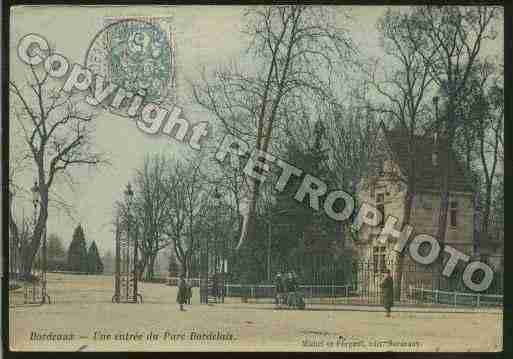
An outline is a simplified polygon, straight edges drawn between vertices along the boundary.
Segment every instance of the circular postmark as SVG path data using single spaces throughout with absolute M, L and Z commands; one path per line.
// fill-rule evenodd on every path
M 173 96 L 173 50 L 171 44 L 170 34 L 163 30 L 156 24 L 138 19 L 124 19 L 111 22 L 100 31 L 93 39 L 85 57 L 85 66 L 95 74 L 103 76 L 106 81 L 122 88 L 132 94 L 138 94 L 144 97 L 144 101 L 161 104 Z

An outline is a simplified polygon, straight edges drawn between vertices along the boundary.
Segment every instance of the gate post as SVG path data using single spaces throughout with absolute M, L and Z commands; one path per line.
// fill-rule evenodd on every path
M 119 226 L 119 216 L 116 221 L 115 247 L 115 290 L 112 299 L 113 304 L 114 302 L 119 303 L 120 297 L 120 266 L 121 256 L 120 249 Z
M 47 293 L 47 227 L 45 223 L 44 229 L 44 233 L 42 251 L 43 260 L 41 272 L 42 288 L 42 304 L 46 304 L 45 303 L 49 304 L 51 303 L 49 295 Z
M 130 241 L 129 238 L 129 229 L 125 228 L 126 237 L 123 237 L 118 216 L 116 223 L 116 255 L 115 262 L 116 266 L 114 294 L 112 298 L 112 303 L 135 303 L 142 302 L 142 297 L 137 290 L 137 261 L 135 256 L 136 254 L 136 240 Z M 132 245 L 133 252 L 130 252 L 130 245 Z

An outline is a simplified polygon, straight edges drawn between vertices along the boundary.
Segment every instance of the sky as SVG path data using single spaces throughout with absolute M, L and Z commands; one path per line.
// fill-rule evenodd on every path
M 106 17 L 170 17 L 176 42 L 176 52 L 177 96 L 186 116 L 192 122 L 209 121 L 209 114 L 201 110 L 190 100 L 187 82 L 199 80 L 200 69 L 204 66 L 209 69 L 236 59 L 248 45 L 241 31 L 244 23 L 243 7 L 219 6 L 115 6 L 108 7 L 94 6 L 19 6 L 12 9 L 10 44 L 11 79 L 22 84 L 26 76 L 27 67 L 16 57 L 16 48 L 20 39 L 27 34 L 36 33 L 45 37 L 57 51 L 67 57 L 71 62 L 82 63 L 92 39 L 101 28 Z M 72 171 L 75 181 L 72 189 L 63 182 L 56 182 L 55 189 L 62 198 L 74 208 L 72 219 L 62 211 L 51 209 L 48 224 L 48 233 L 56 233 L 62 238 L 66 248 L 71 239 L 73 230 L 78 223 L 82 224 L 88 241 L 95 240 L 101 253 L 109 250 L 114 251 L 114 236 L 112 232 L 113 203 L 121 198 L 125 186 L 147 155 L 154 153 L 162 153 L 178 156 L 182 155 L 188 146 L 161 135 L 153 136 L 142 133 L 129 119 L 103 111 L 95 120 L 95 145 L 97 149 L 108 154 L 111 165 L 93 170 L 81 169 Z M 386 8 L 375 6 L 341 7 L 352 15 L 352 22 L 346 25 L 362 56 L 382 57 L 375 24 Z M 20 174 L 16 179 L 18 183 L 28 189 L 33 182 L 33 174 L 28 171 Z M 11 124 L 10 144 L 11 157 L 21 143 Z M 17 213 L 30 212 L 30 202 L 18 203 Z M 502 47 L 502 42 L 491 44 L 490 52 Z

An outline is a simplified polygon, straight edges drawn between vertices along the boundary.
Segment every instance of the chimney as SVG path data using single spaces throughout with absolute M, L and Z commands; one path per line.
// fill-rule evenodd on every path
M 438 159 L 437 155 L 438 149 L 438 134 L 436 130 L 434 133 L 433 139 L 434 139 L 433 143 L 432 162 L 433 166 L 437 166 L 438 164 Z

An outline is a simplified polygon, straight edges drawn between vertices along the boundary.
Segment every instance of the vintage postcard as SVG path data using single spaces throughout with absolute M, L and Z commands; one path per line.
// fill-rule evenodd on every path
M 20 6 L 10 7 L 8 110 L 9 162 L 4 198 L 8 203 L 8 330 L 10 351 L 146 351 L 433 352 L 502 351 L 504 260 L 504 8 L 496 6 Z

